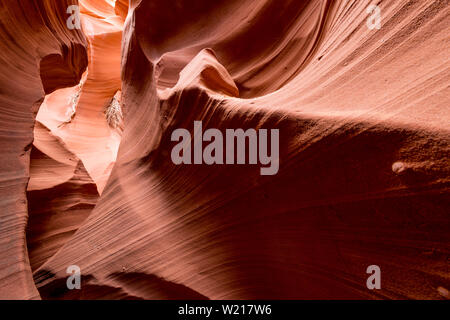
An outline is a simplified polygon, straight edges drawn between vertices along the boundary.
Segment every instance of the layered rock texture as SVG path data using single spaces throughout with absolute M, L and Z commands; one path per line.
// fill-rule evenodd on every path
M 115 0 L 5 0 L 0 3 L 0 145 L 3 149 L 0 171 L 0 299 L 448 299 L 450 286 L 449 108 L 450 104 L 450 3 L 445 0 L 255 0 Z M 174 164 L 171 158 L 173 130 L 183 128 L 193 132 L 193 121 L 202 121 L 203 129 L 279 129 L 279 171 L 274 175 L 260 175 L 260 165 Z M 381 269 L 381 289 L 368 290 L 366 269 L 373 264 Z M 81 268 L 81 289 L 69 290 L 66 284 L 68 266 Z M 370 28 L 370 4 L 379 6 L 381 28 Z M 69 28 L 68 19 L 80 17 L 79 28 Z M 76 4 L 80 15 L 67 10 Z

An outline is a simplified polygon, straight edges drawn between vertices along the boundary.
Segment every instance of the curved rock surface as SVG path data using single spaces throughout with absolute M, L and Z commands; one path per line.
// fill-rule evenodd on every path
M 11 298 L 24 299 L 40 297 L 32 278 L 27 249 L 25 229 L 27 224 L 27 204 L 26 191 L 29 175 L 29 161 L 33 135 L 34 114 L 37 110 L 45 95 L 60 87 L 77 84 L 87 65 L 87 57 L 86 53 L 87 43 L 82 32 L 67 29 L 65 14 L 68 6 L 76 2 L 72 0 L 53 1 L 47 0 L 25 0 L 21 1 L 7 0 L 0 3 L 0 35 L 2 42 L 0 53 L 0 103 L 1 125 L 0 145 L 2 149 L 2 160 L 0 166 L 0 198 L 1 203 L 0 226 L 1 230 L 0 251 L 0 298 Z
M 219 0 L 163 1 L 79 0 L 82 30 L 68 30 L 66 8 L 75 1 L 26 1 L 0 3 L 2 47 L 0 54 L 0 114 L 4 152 L 0 168 L 1 230 L 0 298 L 85 299 L 447 299 L 450 286 L 449 145 L 449 54 L 450 4 L 446 1 Z M 194 121 L 202 121 L 203 129 L 279 129 L 279 170 L 274 176 L 260 175 L 260 165 L 174 164 L 171 158 L 173 130 L 181 128 L 193 133 Z M 72 264 L 81 267 L 82 290 L 66 289 L 67 268 Z M 381 290 L 367 289 L 367 266 L 380 266 L 382 282 Z M 376 3 L 381 11 L 381 29 L 369 29 L 367 7 Z

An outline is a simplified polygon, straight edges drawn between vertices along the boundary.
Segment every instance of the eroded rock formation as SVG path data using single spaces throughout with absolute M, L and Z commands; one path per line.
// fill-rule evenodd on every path
M 0 3 L 2 50 L 0 54 L 0 111 L 3 157 L 0 168 L 1 230 L 0 298 L 89 299 L 427 299 L 447 298 L 450 286 L 449 179 L 449 49 L 450 7 L 448 1 L 417 1 L 239 0 L 207 1 L 79 0 L 82 30 L 66 28 L 67 8 L 76 1 L 31 0 Z M 202 121 L 204 129 L 279 129 L 279 170 L 275 176 L 262 176 L 256 165 L 176 165 L 171 161 L 172 132 L 179 127 L 192 131 L 193 121 Z M 82 273 L 82 289 L 77 291 L 66 288 L 67 266 L 78 265 Z M 382 289 L 370 291 L 366 286 L 368 265 L 381 266 Z M 368 5 L 377 4 L 382 12 L 381 29 L 367 28 Z

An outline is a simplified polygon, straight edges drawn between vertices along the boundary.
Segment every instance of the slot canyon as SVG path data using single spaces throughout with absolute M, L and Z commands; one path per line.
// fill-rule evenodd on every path
M 0 263 L 0 299 L 188 299 L 395 299 L 449 299 L 450 281 L 450 1 L 442 0 L 15 0 L 0 1 Z M 242 160 L 240 165 L 171 160 L 174 130 L 185 129 L 194 137 L 193 126 L 198 120 L 205 130 L 278 130 L 276 169 L 270 175 L 260 175 L 261 164 Z M 68 266 L 78 266 L 81 271 L 81 290 L 67 288 Z M 375 265 L 381 269 L 381 289 L 369 289 L 367 267 Z M 375 29 L 368 26 L 370 4 L 380 9 L 381 25 Z

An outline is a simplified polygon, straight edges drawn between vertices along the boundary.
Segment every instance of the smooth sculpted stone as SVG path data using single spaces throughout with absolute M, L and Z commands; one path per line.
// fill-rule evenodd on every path
M 383 1 L 273 0 L 114 0 L 18 0 L 0 1 L 0 148 L 0 298 L 16 299 L 449 299 L 449 154 L 449 27 L 450 5 L 448 1 Z M 209 309 L 190 309 L 188 303 L 178 313 L 209 315 Z

